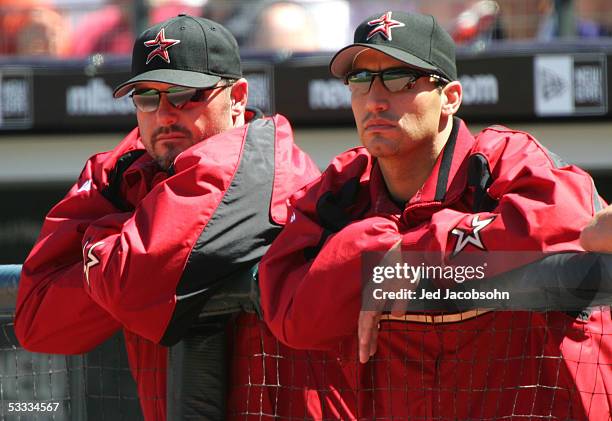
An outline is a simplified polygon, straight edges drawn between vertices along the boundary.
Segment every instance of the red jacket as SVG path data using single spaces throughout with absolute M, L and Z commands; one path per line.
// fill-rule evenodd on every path
M 253 266 L 261 257 L 286 220 L 286 201 L 290 194 L 318 175 L 319 171 L 307 155 L 295 146 L 288 121 L 282 115 L 258 120 L 204 140 L 180 154 L 169 172 L 163 171 L 144 150 L 136 128 L 113 150 L 89 158 L 77 182 L 62 201 L 55 206 L 46 217 L 39 239 L 24 264 L 19 288 L 14 329 L 21 344 L 30 351 L 69 354 L 88 352 L 120 328 L 124 330 L 131 369 L 136 380 L 145 417 L 149 420 L 165 420 L 166 370 L 167 350 L 158 343 L 170 345 L 180 340 L 210 295 L 236 272 Z
M 607 367 L 597 365 L 597 358 L 612 359 L 609 316 L 594 311 L 589 322 L 576 322 L 562 313 L 490 313 L 456 324 L 419 323 L 387 317 L 381 322 L 376 355 L 365 365 L 359 364 L 357 353 L 357 322 L 362 302 L 361 259 L 365 251 L 387 251 L 400 241 L 403 250 L 437 252 L 441 258 L 478 250 L 555 252 L 580 250 L 578 239 L 580 231 L 602 205 L 590 176 L 574 166 L 567 166 L 527 134 L 501 127 L 490 127 L 474 138 L 460 120 L 456 119 L 452 133 L 430 176 L 403 209 L 389 198 L 379 167 L 365 148 L 356 148 L 339 155 L 321 177 L 291 198 L 291 219 L 260 263 L 260 283 L 263 317 L 274 335 L 290 347 L 322 351 L 326 356 L 325 375 L 309 414 L 316 419 L 327 418 L 356 419 L 434 419 L 487 419 L 524 414 L 545 415 L 550 413 L 574 419 L 600 419 L 612 405 L 612 378 Z M 578 374 L 567 364 L 586 360 Z M 541 356 L 549 352 L 552 357 L 543 366 Z M 461 233 L 475 237 L 472 242 L 461 239 Z M 474 234 L 474 223 L 487 223 Z M 326 406 L 313 409 L 320 401 L 328 401 Z M 592 335 L 579 335 L 585 329 L 591 329 Z M 528 263 L 514 260 L 510 265 Z M 576 393 L 576 388 L 590 393 Z M 559 357 L 560 346 L 565 360 Z

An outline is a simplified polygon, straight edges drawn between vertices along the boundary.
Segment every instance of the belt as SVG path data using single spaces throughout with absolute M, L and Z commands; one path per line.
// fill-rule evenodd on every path
M 490 309 L 475 309 L 459 313 L 428 314 L 424 313 L 413 314 L 409 313 L 402 316 L 394 316 L 387 314 L 382 315 L 381 320 L 387 320 L 434 324 L 449 323 L 454 323 L 468 320 L 493 311 Z

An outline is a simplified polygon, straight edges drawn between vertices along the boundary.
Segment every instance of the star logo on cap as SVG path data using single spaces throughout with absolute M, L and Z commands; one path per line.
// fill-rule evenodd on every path
M 481 239 L 479 232 L 491 223 L 492 223 L 496 216 L 479 221 L 479 215 L 475 215 L 471 223 L 471 229 L 466 230 L 458 228 L 453 229 L 450 233 L 458 237 L 454 250 L 451 257 L 455 257 L 460 252 L 469 244 L 470 244 L 482 250 L 487 250 Z
M 368 26 L 376 26 L 367 34 L 367 40 L 371 39 L 375 34 L 379 33 L 388 40 L 392 40 L 391 29 L 395 27 L 403 27 L 406 25 L 403 23 L 392 19 L 392 12 L 388 11 L 379 18 L 368 22 Z
M 166 29 L 162 28 L 153 40 L 145 41 L 144 44 L 147 47 L 157 47 L 149 53 L 147 57 L 146 64 L 147 64 L 154 58 L 158 56 L 167 63 L 170 63 L 169 55 L 167 50 L 174 45 L 180 43 L 180 40 L 168 39 L 165 38 L 165 30 Z

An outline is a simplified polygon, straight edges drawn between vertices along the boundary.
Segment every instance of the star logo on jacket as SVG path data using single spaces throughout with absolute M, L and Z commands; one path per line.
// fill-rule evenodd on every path
M 395 27 L 403 27 L 406 25 L 399 21 L 392 19 L 392 12 L 388 11 L 379 18 L 368 22 L 368 26 L 376 26 L 367 34 L 367 40 L 368 40 L 378 33 L 379 33 L 385 38 L 390 41 L 392 40 L 392 35 L 391 30 Z
M 479 233 L 487 226 L 492 223 L 495 218 L 495 216 L 482 220 L 479 219 L 479 215 L 475 215 L 472 220 L 471 224 L 471 228 L 467 229 L 455 228 L 450 233 L 458 237 L 454 250 L 451 257 L 455 257 L 460 252 L 469 244 L 470 244 L 482 250 L 486 250 Z
M 170 39 L 165 39 L 165 30 L 166 29 L 162 28 L 153 40 L 145 41 L 144 44 L 147 47 L 157 47 L 149 53 L 147 57 L 146 64 L 149 64 L 150 61 L 157 56 L 158 56 L 167 63 L 170 63 L 170 59 L 169 54 L 167 50 L 171 47 L 181 42 L 180 40 Z
M 88 246 L 88 242 L 86 242 L 83 248 L 84 262 L 84 272 L 86 280 L 88 286 L 90 286 L 89 275 L 90 269 L 100 263 L 99 259 L 94 252 L 94 249 L 105 243 L 102 241 L 93 244 L 87 251 Z
M 92 181 L 93 180 L 89 179 L 86 181 L 78 188 L 77 193 L 83 192 L 87 192 L 91 190 L 92 182 Z

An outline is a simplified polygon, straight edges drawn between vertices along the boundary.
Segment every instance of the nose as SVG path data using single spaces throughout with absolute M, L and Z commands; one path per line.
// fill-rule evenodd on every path
M 167 100 L 166 94 L 161 94 L 160 101 L 157 111 L 158 120 L 160 125 L 167 126 L 175 123 L 178 121 L 179 113 L 182 112 L 178 109 Z
M 387 110 L 389 107 L 389 93 L 383 85 L 383 84 L 379 77 L 375 77 L 370 88 L 369 92 L 367 94 L 366 105 L 367 111 L 376 113 Z

